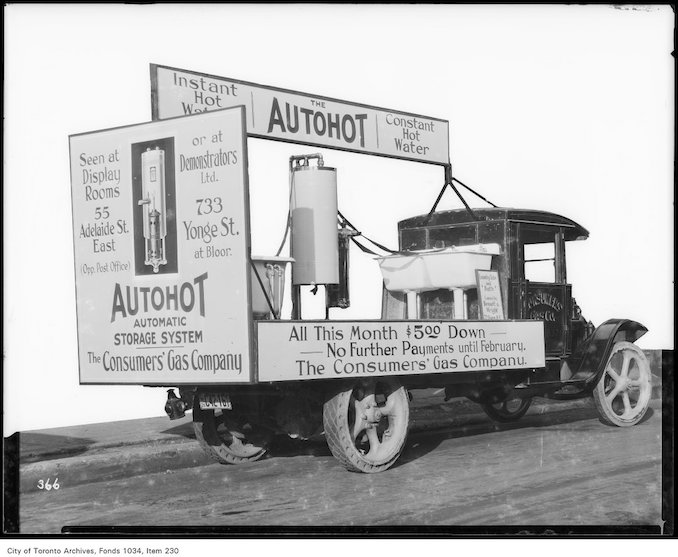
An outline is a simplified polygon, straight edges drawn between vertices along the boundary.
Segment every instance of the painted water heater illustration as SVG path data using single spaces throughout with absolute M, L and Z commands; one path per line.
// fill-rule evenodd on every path
M 157 147 L 152 150 L 148 149 L 141 155 L 142 177 L 142 199 L 138 202 L 143 208 L 143 233 L 145 241 L 145 264 L 153 266 L 153 271 L 157 273 L 160 265 L 168 264 L 165 255 L 165 239 L 167 234 L 165 201 L 166 197 L 165 184 L 165 152 Z

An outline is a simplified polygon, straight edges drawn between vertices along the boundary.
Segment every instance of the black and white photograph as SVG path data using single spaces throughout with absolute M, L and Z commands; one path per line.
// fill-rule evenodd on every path
M 174 555 L 247 550 L 247 544 L 272 538 L 455 539 L 468 548 L 493 538 L 662 539 L 674 538 L 674 185 L 675 105 L 674 7 L 670 5 L 252 4 L 16 4 L 4 4 L 3 538 L 0 547 L 9 554 Z
M 154 140 L 145 144 L 132 144 L 132 160 L 133 222 L 136 233 L 134 254 L 136 274 L 146 274 L 164 272 L 177 273 L 176 255 L 176 210 L 174 206 L 175 196 L 173 142 L 168 138 L 158 140 Z

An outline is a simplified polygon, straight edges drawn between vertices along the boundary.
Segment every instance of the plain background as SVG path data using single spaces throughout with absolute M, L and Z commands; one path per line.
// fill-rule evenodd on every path
M 151 120 L 149 63 L 155 63 L 445 119 L 450 121 L 450 152 L 455 175 L 498 205 L 547 210 L 566 215 L 590 230 L 590 240 L 568 245 L 568 278 L 585 316 L 596 324 L 612 317 L 635 318 L 651 330 L 637 343 L 643 348 L 673 349 L 673 227 L 674 77 L 672 51 L 673 13 L 669 6 L 199 5 L 5 5 L 5 71 L 3 355 L 4 435 L 23 430 L 164 414 L 164 389 L 78 386 L 78 377 L 68 135 Z M 340 210 L 369 237 L 395 248 L 397 220 L 429 211 L 443 183 L 441 167 L 321 149 L 327 164 L 338 168 Z M 272 255 L 280 243 L 285 223 L 289 156 L 320 150 L 260 140 L 249 140 L 253 254 Z M 351 283 L 352 307 L 334 318 L 375 318 L 380 314 L 381 278 L 374 260 L 353 250 Z M 448 192 L 440 208 L 454 208 L 462 205 Z M 485 205 L 468 194 L 472 206 Z

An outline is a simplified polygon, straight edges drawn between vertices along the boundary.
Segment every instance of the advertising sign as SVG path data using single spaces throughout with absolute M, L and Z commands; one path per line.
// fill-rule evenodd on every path
M 254 137 L 278 140 L 442 165 L 449 164 L 449 123 L 445 120 L 369 106 L 216 76 L 152 64 L 151 71 L 153 119 L 160 119 L 203 112 L 235 105 L 245 105 L 247 113 L 247 135 Z
M 243 106 L 190 117 L 174 119 L 70 136 L 70 152 L 80 373 L 80 383 L 135 383 L 157 385 L 246 382 L 251 379 L 250 333 L 249 223 L 246 144 Z
M 380 376 L 540 368 L 545 366 L 544 337 L 543 323 L 536 321 L 331 321 L 310 322 L 306 321 L 263 321 L 258 323 L 258 376 L 260 381 L 274 381 L 343 378 L 359 379 Z
M 501 288 L 499 278 L 499 272 L 495 270 L 482 270 L 479 269 L 475 270 L 480 314 L 480 318 L 486 320 L 501 320 L 505 319 L 501 294 Z

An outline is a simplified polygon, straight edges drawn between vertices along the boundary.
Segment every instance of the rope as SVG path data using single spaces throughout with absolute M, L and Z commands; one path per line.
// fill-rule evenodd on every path
M 462 202 L 464 206 L 473 219 L 477 221 L 477 217 L 457 188 L 455 187 L 453 182 L 457 183 L 493 207 L 498 207 L 495 204 L 455 177 L 448 177 L 446 174 L 446 180 L 424 222 L 428 223 L 442 198 L 446 188 L 449 186 L 455 193 Z
M 343 222 L 356 232 L 363 238 L 378 248 L 391 254 L 399 253 L 398 251 L 388 248 L 364 235 L 338 210 L 338 215 L 343 221 Z M 375 255 L 379 255 L 368 248 L 358 243 L 355 239 L 355 237 L 352 237 L 353 242 L 362 250 Z
M 454 177 L 451 179 L 453 180 L 487 203 L 496 208 L 498 206 L 493 203 L 471 188 L 456 178 Z

